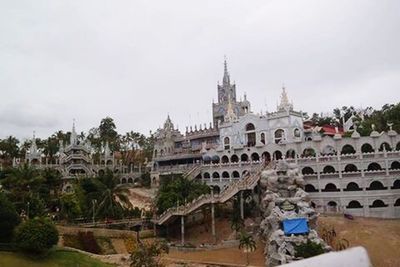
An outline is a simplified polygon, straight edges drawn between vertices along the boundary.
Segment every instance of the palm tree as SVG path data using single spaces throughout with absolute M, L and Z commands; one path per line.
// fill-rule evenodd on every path
M 249 265 L 249 253 L 255 250 L 256 250 L 256 243 L 252 236 L 244 232 L 241 232 L 240 237 L 239 245 L 239 249 L 244 249 L 244 251 L 246 254 L 247 265 Z
M 97 212 L 96 214 L 105 217 L 109 217 L 114 218 L 119 217 L 124 209 L 132 208 L 132 205 L 129 200 L 128 196 L 129 192 L 128 188 L 122 186 L 117 183 L 117 179 L 111 170 L 107 169 L 104 175 L 99 175 L 98 180 L 100 183 L 101 192 L 102 192 Z

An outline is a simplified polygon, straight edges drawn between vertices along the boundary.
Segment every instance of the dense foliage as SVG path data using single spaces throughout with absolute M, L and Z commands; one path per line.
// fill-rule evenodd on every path
M 315 113 L 313 113 L 310 117 L 305 114 L 305 117 L 312 121 L 315 124 L 320 126 L 325 125 L 329 125 L 343 127 L 343 120 L 346 121 L 352 118 L 353 122 L 358 126 L 357 130 L 363 136 L 369 135 L 373 129 L 373 125 L 375 126 L 375 130 L 379 132 L 386 131 L 390 128 L 388 124 L 393 124 L 392 126 L 393 130 L 400 132 L 400 103 L 395 104 L 386 104 L 379 110 L 375 110 L 370 107 L 361 112 L 356 110 L 353 106 L 348 107 L 344 106 L 341 108 L 334 108 L 332 115 L 325 115 L 325 116 Z
M 168 182 L 162 183 L 159 190 L 156 202 L 157 209 L 157 213 L 160 214 L 172 207 L 183 204 L 186 202 L 190 202 L 194 199 L 201 195 L 210 193 L 210 189 L 208 185 L 203 184 L 198 181 L 194 180 L 189 180 L 180 176 L 176 176 Z
M 18 215 L 12 202 L 9 201 L 9 200 L 4 193 L 0 193 L 0 242 L 10 242 L 12 238 L 14 229 L 20 222 L 20 218 Z
M 320 244 L 307 240 L 307 242 L 305 243 L 303 243 L 295 247 L 295 256 L 299 258 L 307 258 L 319 255 L 324 253 L 324 250 L 322 244 Z
M 136 250 L 133 251 L 130 258 L 132 262 L 130 266 L 133 267 L 160 267 L 164 266 L 160 261 L 160 255 L 163 253 L 168 253 L 168 248 L 167 244 L 158 242 L 154 242 L 150 244 L 139 244 L 139 245 Z
M 35 219 L 30 219 L 22 223 L 16 228 L 15 233 L 15 242 L 18 248 L 23 251 L 28 253 L 39 254 L 43 254 L 47 252 L 51 247 L 57 244 L 58 240 L 58 232 L 55 226 L 52 222 L 47 219 L 43 218 L 33 218 Z

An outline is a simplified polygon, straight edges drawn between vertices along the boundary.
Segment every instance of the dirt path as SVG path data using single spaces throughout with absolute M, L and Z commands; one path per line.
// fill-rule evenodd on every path
M 370 257 L 374 267 L 396 267 L 400 266 L 400 220 L 391 220 L 368 218 L 355 218 L 355 220 L 349 220 L 342 217 L 324 216 L 319 217 L 319 226 L 329 225 L 334 226 L 335 230 L 339 237 L 347 239 L 352 247 L 361 245 L 366 248 Z

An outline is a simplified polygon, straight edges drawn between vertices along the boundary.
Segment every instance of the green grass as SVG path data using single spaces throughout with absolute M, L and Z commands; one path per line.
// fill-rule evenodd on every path
M 51 252 L 46 258 L 42 259 L 34 259 L 19 253 L 9 252 L 0 252 L 0 266 L 15 267 L 111 267 L 116 265 L 107 264 L 98 260 L 86 255 L 73 251 L 57 250 Z

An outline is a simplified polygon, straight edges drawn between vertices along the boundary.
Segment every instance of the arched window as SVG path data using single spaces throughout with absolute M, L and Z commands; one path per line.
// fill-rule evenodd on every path
M 224 140 L 224 149 L 229 150 L 230 148 L 230 141 L 229 137 L 225 137 Z
M 348 144 L 344 146 L 343 147 L 341 153 L 342 154 L 352 154 L 356 153 L 356 152 L 353 146 L 352 146 Z
M 265 133 L 261 133 L 260 138 L 261 143 L 264 144 L 266 143 L 265 137 Z
M 370 185 L 366 190 L 384 190 L 386 189 L 380 181 L 373 181 Z
M 285 133 L 283 129 L 279 129 L 275 131 L 274 135 L 275 143 L 277 144 L 284 140 L 285 138 Z
M 231 156 L 231 161 L 232 163 L 236 163 L 239 162 L 239 159 L 237 155 L 235 154 Z
M 207 172 L 203 174 L 203 178 L 206 179 L 210 179 L 210 174 Z
M 228 163 L 229 161 L 229 160 L 228 156 L 224 155 L 223 157 L 222 155 L 221 162 L 224 163 Z
M 368 143 L 366 143 L 362 145 L 361 148 L 362 153 L 370 153 L 374 152 L 374 150 L 372 146 Z
M 122 178 L 121 181 L 122 184 L 126 184 L 127 182 L 126 178 Z
M 250 123 L 248 124 L 247 124 L 245 128 L 246 130 L 247 141 L 247 145 L 248 147 L 252 147 L 255 146 L 256 142 L 256 137 L 255 128 L 254 124 Z
M 378 199 L 379 200 L 374 200 L 372 204 L 373 205 L 368 206 L 371 208 L 376 208 L 385 207 L 389 206 L 385 204 L 382 200 Z
M 396 161 L 393 161 L 391 164 L 391 169 L 400 169 L 400 162 Z
M 160 156 L 163 156 L 164 154 L 164 150 L 162 148 L 160 151 Z
M 295 158 L 296 154 L 295 150 L 291 149 L 289 149 L 286 153 L 286 158 L 293 158 L 291 159 Z
M 225 170 L 222 174 L 222 178 L 229 178 L 230 176 L 228 172 L 226 171 Z
M 250 123 L 248 123 L 245 128 L 247 132 L 248 131 L 254 131 L 255 129 L 255 128 L 254 124 Z
M 232 173 L 232 177 L 235 178 L 240 178 L 240 175 L 238 171 L 233 171 Z
M 252 161 L 259 161 L 259 157 L 258 153 L 253 153 L 251 156 Z
M 305 187 L 305 191 L 308 192 L 318 192 L 318 191 L 314 186 L 310 184 L 306 184 Z
M 385 149 L 386 151 L 390 151 L 392 150 L 390 146 L 387 142 L 383 142 L 380 146 L 379 151 L 383 151 Z
M 133 183 L 133 179 L 132 178 L 128 178 L 128 183 L 132 184 Z
M 390 188 L 393 189 L 400 189 L 400 180 L 398 179 L 396 180 L 395 180 L 392 187 Z
M 399 151 L 400 151 L 400 142 L 398 142 L 396 146 L 396 150 Z
M 303 175 L 314 174 L 314 170 L 310 167 L 305 167 L 302 169 L 302 173 Z
M 214 172 L 212 176 L 214 178 L 220 178 L 220 176 L 218 172 Z
M 354 182 L 350 182 L 349 184 L 348 182 L 346 189 L 345 187 L 344 191 L 359 191 L 363 190 L 358 186 L 358 184 Z
M 307 148 L 303 150 L 302 157 L 315 157 L 316 155 L 315 150 L 312 148 Z
M 241 161 L 244 162 L 248 162 L 248 155 L 246 154 L 242 154 L 241 157 Z
M 219 194 L 220 192 L 221 191 L 219 186 L 213 185 L 215 186 L 212 186 L 213 193 L 215 194 Z
M 332 207 L 337 207 L 337 203 L 334 201 L 329 201 L 327 204 L 327 206 Z
M 358 171 L 357 167 L 353 164 L 347 164 L 345 167 L 344 171 L 347 172 L 354 172 Z
M 378 163 L 372 162 L 374 163 L 370 163 L 367 168 L 368 171 L 373 171 L 380 170 L 382 169 L 380 165 Z
M 269 152 L 266 151 L 262 153 L 262 156 L 263 160 L 267 162 L 271 161 L 271 156 Z
M 359 201 L 353 200 L 354 201 L 350 201 L 347 207 L 349 209 L 363 208 L 362 207 L 362 206 Z
M 335 173 L 335 168 L 333 166 L 327 165 L 329 166 L 325 166 L 323 169 L 323 173 Z
M 400 198 L 396 200 L 394 204 L 394 206 L 400 206 Z
M 295 128 L 293 132 L 293 136 L 296 138 L 300 138 L 301 137 L 301 133 L 299 129 L 297 128 Z
M 323 192 L 336 192 L 340 191 L 336 186 L 336 185 L 332 183 L 328 183 L 322 191 Z
M 154 152 L 154 157 L 157 158 L 158 151 L 156 149 Z
M 282 159 L 282 152 L 278 150 L 274 152 L 274 156 L 275 160 L 279 160 Z

